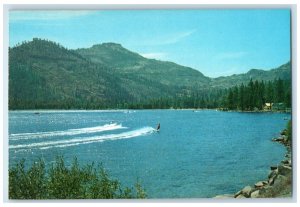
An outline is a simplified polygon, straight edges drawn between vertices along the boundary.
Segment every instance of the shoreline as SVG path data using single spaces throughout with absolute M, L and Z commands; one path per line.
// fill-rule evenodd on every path
M 286 152 L 283 160 L 276 166 L 270 166 L 270 171 L 266 179 L 262 181 L 258 181 L 258 182 L 251 186 L 246 186 L 234 194 L 229 194 L 217 195 L 213 197 L 218 199 L 229 198 L 233 199 L 238 198 L 292 198 L 292 148 L 291 141 L 289 141 L 286 134 L 287 130 L 285 128 L 280 134 L 279 138 L 273 138 L 272 141 L 277 142 L 284 145 Z
M 8 109 L 8 111 L 15 112 L 41 112 L 46 111 L 44 112 L 65 111 L 70 111 L 68 112 L 75 111 L 132 111 L 151 110 L 163 110 L 186 111 L 191 111 L 195 112 L 202 111 L 210 111 L 229 112 L 248 113 L 282 113 L 291 114 L 291 112 L 289 111 L 276 110 L 272 111 L 258 110 L 260 111 L 253 111 L 243 110 L 245 111 L 239 110 L 222 110 L 219 108 L 164 108 L 144 109 L 125 109 L 119 108 L 121 109 L 115 108 L 108 108 L 106 109 Z

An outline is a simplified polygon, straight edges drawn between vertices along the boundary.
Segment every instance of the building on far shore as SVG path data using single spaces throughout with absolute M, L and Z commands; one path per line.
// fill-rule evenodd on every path
M 267 111 L 272 110 L 273 103 L 265 103 L 264 107 L 262 108 Z
M 287 108 L 285 103 L 265 103 L 264 107 L 263 108 L 264 111 L 283 111 L 290 112 L 291 110 L 291 108 Z

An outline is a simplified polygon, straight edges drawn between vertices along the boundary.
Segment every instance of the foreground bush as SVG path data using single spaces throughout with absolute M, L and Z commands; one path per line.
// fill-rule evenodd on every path
M 9 198 L 12 199 L 111 199 L 146 198 L 146 193 L 138 182 L 136 183 L 135 188 L 127 188 L 129 187 L 122 188 L 119 181 L 111 178 L 109 176 L 102 166 L 95 167 L 94 164 L 83 166 L 85 167 L 80 167 L 76 158 L 73 161 L 72 165 L 69 167 L 66 166 L 62 157 L 58 157 L 55 162 L 49 169 L 46 169 L 44 161 L 40 160 L 34 163 L 31 167 L 26 170 L 25 165 L 25 160 L 21 161 L 13 167 L 9 169 Z

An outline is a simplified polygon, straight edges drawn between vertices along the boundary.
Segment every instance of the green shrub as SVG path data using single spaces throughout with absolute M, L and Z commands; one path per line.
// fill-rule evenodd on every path
M 33 164 L 28 170 L 25 170 L 25 160 L 22 160 L 13 167 L 9 169 L 9 198 L 12 199 L 96 199 L 137 198 L 146 198 L 146 194 L 139 182 L 136 183 L 135 188 L 127 188 L 129 187 L 122 188 L 120 183 L 118 180 L 110 178 L 108 174 L 102 166 L 95 167 L 94 163 L 81 167 L 79 166 L 77 158 L 74 158 L 73 162 L 69 168 L 65 165 L 63 157 L 57 157 L 55 163 L 48 169 L 46 169 L 44 161 L 41 159 Z
M 21 199 L 42 199 L 45 197 L 46 189 L 45 165 L 43 161 L 39 159 L 39 161 L 34 163 L 30 169 L 26 171 L 24 163 L 25 163 L 25 160 L 23 159 L 14 167 L 9 170 L 9 196 L 10 198 Z

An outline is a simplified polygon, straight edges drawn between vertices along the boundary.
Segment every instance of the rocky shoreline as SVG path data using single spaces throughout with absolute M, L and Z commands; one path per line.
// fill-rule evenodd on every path
M 287 136 L 287 129 L 283 130 L 278 138 L 273 138 L 272 141 L 277 142 L 282 144 L 286 147 L 287 151 L 283 160 L 276 166 L 270 166 L 270 172 L 266 180 L 258 182 L 252 186 L 246 186 L 241 190 L 234 194 L 228 194 L 215 196 L 214 198 L 277 198 L 292 197 L 292 163 L 291 156 L 292 158 L 291 149 L 291 142 Z

